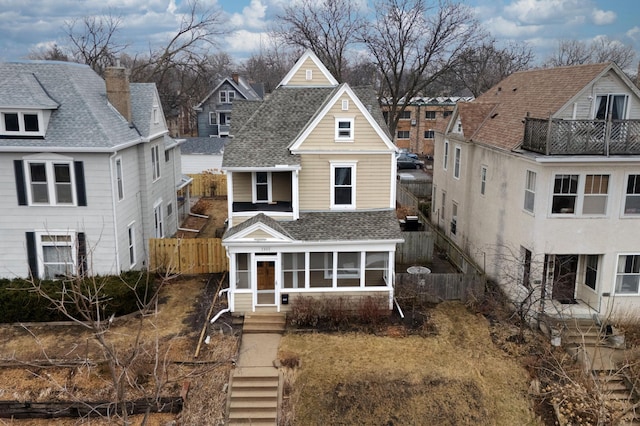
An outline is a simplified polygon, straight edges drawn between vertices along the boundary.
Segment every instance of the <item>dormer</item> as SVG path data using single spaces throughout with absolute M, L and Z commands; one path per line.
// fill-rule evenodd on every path
M 49 97 L 33 74 L 28 73 L 14 75 L 10 77 L 0 85 L 0 137 L 11 138 L 44 138 L 52 110 L 58 109 L 59 104 Z

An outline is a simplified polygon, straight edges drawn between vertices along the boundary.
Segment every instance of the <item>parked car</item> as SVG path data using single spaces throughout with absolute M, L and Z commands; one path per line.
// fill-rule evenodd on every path
M 397 155 L 397 169 L 416 169 L 423 168 L 424 162 L 418 159 L 416 154 L 405 153 L 401 153 Z

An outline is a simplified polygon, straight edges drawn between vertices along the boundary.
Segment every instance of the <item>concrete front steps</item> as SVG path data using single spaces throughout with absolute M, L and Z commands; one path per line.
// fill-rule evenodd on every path
M 279 393 L 279 370 L 272 367 L 240 367 L 232 372 L 228 402 L 228 425 L 277 426 Z
M 246 313 L 244 317 L 243 333 L 277 333 L 281 334 L 285 331 L 286 319 L 285 314 L 281 313 Z

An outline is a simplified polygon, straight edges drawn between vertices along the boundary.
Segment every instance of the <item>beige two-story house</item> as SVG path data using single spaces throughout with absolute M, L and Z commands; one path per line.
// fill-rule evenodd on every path
M 396 149 L 385 126 L 374 92 L 369 88 L 354 88 L 338 83 L 314 54 L 309 51 L 302 56 L 270 96 L 261 102 L 234 100 L 230 142 L 224 153 L 223 166 L 228 178 L 228 228 L 222 240 L 230 259 L 229 308 L 235 313 L 288 310 L 296 298 L 305 296 L 324 297 L 340 296 L 349 301 L 366 296 L 381 296 L 392 307 L 396 243 L 403 242 L 395 213 Z
M 517 300 L 527 300 L 546 312 L 606 317 L 613 313 L 636 310 L 640 299 L 640 91 L 614 63 L 597 64 L 525 71 L 512 74 L 472 102 L 458 104 L 446 131 L 438 135 L 434 168 L 432 221 L 442 229 Z

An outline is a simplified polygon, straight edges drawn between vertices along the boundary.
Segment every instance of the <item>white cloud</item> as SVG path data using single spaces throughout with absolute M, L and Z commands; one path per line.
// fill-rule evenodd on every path
M 580 16 L 588 15 L 591 9 L 590 2 L 586 2 L 582 0 L 517 0 L 505 7 L 505 12 L 506 16 L 517 20 L 520 22 L 531 25 L 538 25 L 556 23 L 565 23 L 574 19 Z
M 513 38 L 533 35 L 542 29 L 542 26 L 532 25 L 520 25 L 516 22 L 508 20 L 500 16 L 487 20 L 485 24 L 489 29 L 493 35 Z
M 263 4 L 261 0 L 251 0 L 249 6 L 244 7 L 241 14 L 234 13 L 231 18 L 231 24 L 236 27 L 256 28 L 260 29 L 265 26 L 265 19 L 267 6 Z
M 238 30 L 225 38 L 225 51 L 234 52 L 254 52 L 259 50 L 262 42 L 266 42 L 268 39 L 268 34 L 263 32 L 252 32 L 245 30 Z
M 617 17 L 616 13 L 612 11 L 594 10 L 592 14 L 592 19 L 595 25 L 606 25 L 614 23 Z
M 636 41 L 640 40 L 640 28 L 639 26 L 635 26 L 626 32 L 626 36 L 635 41 Z

